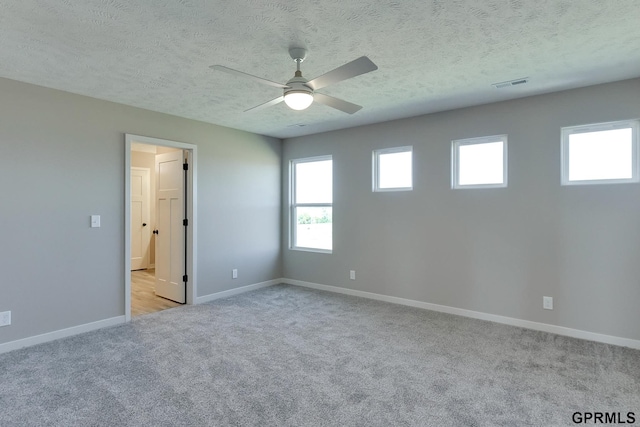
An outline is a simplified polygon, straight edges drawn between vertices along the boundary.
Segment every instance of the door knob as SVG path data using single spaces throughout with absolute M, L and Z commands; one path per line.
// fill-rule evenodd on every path
M 153 230 L 153 234 L 157 234 L 155 235 L 159 234 L 158 230 Z
M 143 223 L 142 226 L 144 227 L 148 224 L 145 223 Z

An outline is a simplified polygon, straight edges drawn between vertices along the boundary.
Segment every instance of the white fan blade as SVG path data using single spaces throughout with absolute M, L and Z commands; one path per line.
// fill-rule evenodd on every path
M 244 110 L 244 112 L 253 111 L 257 110 L 277 104 L 283 101 L 284 101 L 284 96 L 279 97 L 267 102 L 251 108 Z
M 307 84 L 315 90 L 320 89 L 329 85 L 360 75 L 379 69 L 368 57 L 363 56 L 361 57 L 311 80 Z
M 225 72 L 231 74 L 239 75 L 241 76 L 250 78 L 254 80 L 263 84 L 283 89 L 288 88 L 288 86 L 259 77 L 252 75 L 236 70 L 220 65 L 213 65 L 209 68 L 216 70 Z
M 344 112 L 348 114 L 353 114 L 358 111 L 363 107 L 343 100 L 319 93 L 314 93 L 314 101 L 315 101 Z

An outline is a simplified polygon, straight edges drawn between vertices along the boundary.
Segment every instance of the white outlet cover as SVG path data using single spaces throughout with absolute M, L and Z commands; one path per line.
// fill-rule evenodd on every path
M 544 309 L 553 310 L 553 297 L 543 296 L 543 307 Z
M 355 270 L 350 270 L 350 278 L 351 280 L 355 280 Z
M 7 326 L 11 325 L 11 311 L 0 312 L 0 326 Z

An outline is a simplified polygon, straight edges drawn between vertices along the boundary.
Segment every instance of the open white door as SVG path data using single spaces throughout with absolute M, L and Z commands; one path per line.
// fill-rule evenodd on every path
M 172 152 L 156 155 L 156 218 L 157 224 L 155 232 L 156 236 L 156 251 L 155 255 L 156 277 L 155 291 L 156 295 L 181 303 L 186 303 L 185 286 L 185 229 L 183 221 L 186 217 L 185 211 L 184 192 L 185 187 L 183 166 L 184 156 L 182 149 Z
M 131 170 L 131 262 L 131 270 L 147 269 L 149 265 L 150 230 L 150 169 L 132 167 Z

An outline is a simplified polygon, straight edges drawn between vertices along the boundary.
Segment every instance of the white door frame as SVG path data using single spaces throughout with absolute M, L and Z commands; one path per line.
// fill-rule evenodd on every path
M 125 223 L 124 240 L 125 244 L 124 265 L 125 318 L 127 322 L 131 320 L 131 227 L 130 223 L 131 219 L 131 196 L 130 192 L 131 178 L 131 147 L 134 142 L 146 144 L 176 148 L 185 150 L 189 153 L 188 187 L 186 195 L 187 199 L 187 216 L 189 223 L 187 234 L 187 273 L 188 277 L 186 298 L 187 304 L 195 304 L 197 292 L 197 181 L 197 145 L 131 134 L 125 134 Z

